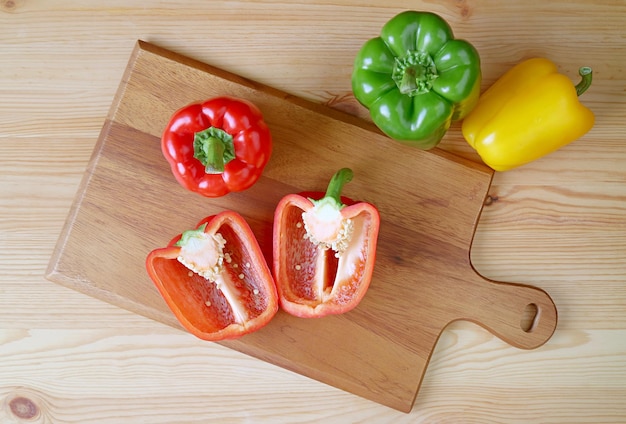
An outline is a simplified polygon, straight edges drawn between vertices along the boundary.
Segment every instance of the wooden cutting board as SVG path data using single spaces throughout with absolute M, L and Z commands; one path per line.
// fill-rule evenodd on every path
M 248 220 L 266 254 L 271 251 L 271 230 L 274 208 L 283 195 L 304 190 L 324 190 L 331 175 L 341 167 L 352 167 L 355 177 L 343 190 L 346 196 L 374 203 L 382 218 L 374 277 L 368 292 L 359 306 L 347 314 L 319 319 L 299 319 L 280 312 L 264 329 L 223 345 L 407 413 L 411 409 L 436 342 L 447 325 L 456 319 L 473 321 L 514 346 L 531 350 L 549 340 L 557 324 L 557 311 L 548 293 L 528 285 L 491 282 L 476 273 L 470 261 L 470 245 L 494 172 L 487 167 L 436 149 L 426 152 L 387 139 L 369 123 L 339 111 L 300 99 L 141 41 L 135 47 L 46 274 L 50 280 L 174 327 L 181 328 L 146 274 L 144 263 L 148 251 L 165 245 L 175 235 L 195 225 L 202 218 L 225 209 L 237 210 Z M 175 181 L 160 150 L 160 135 L 171 114 L 182 105 L 220 95 L 229 95 L 249 99 L 261 109 L 273 134 L 274 152 L 262 178 L 250 190 L 211 200 L 185 190 Z

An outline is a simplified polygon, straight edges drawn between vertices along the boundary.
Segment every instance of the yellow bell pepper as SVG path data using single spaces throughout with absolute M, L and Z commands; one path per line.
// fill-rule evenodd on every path
M 579 102 L 578 97 L 591 85 L 592 71 L 590 67 L 582 67 L 579 71 L 582 81 L 575 87 L 567 76 L 558 73 L 555 64 L 545 58 L 533 58 L 520 63 L 511 69 L 492 85 L 480 98 L 477 105 L 464 120 L 462 124 L 462 132 L 465 139 L 477 152 L 485 163 L 496 171 L 506 171 L 538 159 L 568 144 L 585 134 L 593 127 L 595 118 L 593 112 Z

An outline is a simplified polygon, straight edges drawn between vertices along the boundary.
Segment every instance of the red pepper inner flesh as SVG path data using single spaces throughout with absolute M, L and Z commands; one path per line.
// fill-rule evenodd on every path
M 332 249 L 325 249 L 314 244 L 306 236 L 306 231 L 302 221 L 302 214 L 303 210 L 295 206 L 290 206 L 285 211 L 283 222 L 284 228 L 289 228 L 289 236 L 282 241 L 286 244 L 283 249 L 287 256 L 284 260 L 284 264 L 291 264 L 284 270 L 286 279 L 289 283 L 289 300 L 305 303 L 313 307 L 322 303 L 329 302 L 341 304 L 349 302 L 358 288 L 364 269 L 366 257 L 366 252 L 362 251 L 367 244 L 360 238 L 359 233 L 365 234 L 368 223 L 365 213 L 352 218 L 355 225 L 355 236 L 344 253 L 338 259 Z
M 192 271 L 174 258 L 155 258 L 154 266 L 161 275 L 172 275 L 162 279 L 165 290 L 169 293 L 177 308 L 184 311 L 189 322 L 201 331 L 208 333 L 215 332 L 233 324 L 245 327 L 247 322 L 257 317 L 265 311 L 269 302 L 266 291 L 261 281 L 257 281 L 254 276 L 259 274 L 256 265 L 233 229 L 227 225 L 219 227 L 219 232 L 226 241 L 224 252 L 226 256 L 223 265 L 221 288 L 213 281 L 207 279 Z M 231 293 L 226 297 L 225 292 Z
M 203 277 L 191 271 L 175 259 L 165 258 L 155 258 L 153 266 L 158 273 L 163 276 L 162 281 L 165 288 L 178 309 L 184 310 L 186 319 L 195 326 L 206 332 L 215 332 L 235 322 L 231 307 L 224 296 L 214 283 L 208 281 Z M 211 305 L 209 309 L 207 303 Z
M 338 258 L 332 250 L 326 249 L 319 252 L 324 256 L 325 268 L 324 282 L 323 291 L 331 290 L 333 289 L 337 274 L 338 262 Z

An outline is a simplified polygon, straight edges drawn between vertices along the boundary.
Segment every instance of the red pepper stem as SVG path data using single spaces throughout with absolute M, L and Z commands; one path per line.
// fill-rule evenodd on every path
M 221 129 L 215 127 L 211 127 L 201 131 L 194 133 L 194 157 L 202 163 L 205 167 L 206 174 L 219 174 L 224 172 L 225 166 L 230 161 L 235 158 L 234 146 L 232 136 Z
M 337 204 L 343 206 L 343 204 L 341 201 L 341 192 L 344 185 L 352 180 L 353 175 L 353 171 L 348 168 L 342 168 L 334 174 L 330 181 L 325 194 L 324 198 L 331 198 L 335 200 Z
M 575 86 L 576 90 L 578 96 L 582 95 L 591 85 L 592 81 L 592 67 L 581 67 L 579 70 L 579 74 L 582 78 L 580 82 Z

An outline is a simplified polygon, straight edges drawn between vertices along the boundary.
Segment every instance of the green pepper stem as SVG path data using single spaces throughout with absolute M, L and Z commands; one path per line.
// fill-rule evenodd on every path
M 433 59 L 428 53 L 419 51 L 408 51 L 405 57 L 395 59 L 394 67 L 392 71 L 392 78 L 396 84 L 401 94 L 412 96 L 429 92 L 431 89 L 434 81 L 438 76 L 438 72 Z
M 419 65 L 414 66 L 416 67 L 406 69 L 400 81 L 399 87 L 401 94 L 407 94 L 416 91 L 418 87 L 417 81 L 420 76 L 424 74 L 424 68 Z
M 339 205 L 343 205 L 341 201 L 341 192 L 344 185 L 352 180 L 353 175 L 353 171 L 348 168 L 342 168 L 334 174 L 330 181 L 325 194 L 325 198 L 331 198 L 335 200 Z
M 231 135 L 220 129 L 215 127 L 211 127 L 194 134 L 194 140 L 193 144 L 194 150 L 194 157 L 202 163 L 205 167 L 206 174 L 216 174 L 223 173 L 225 168 L 225 164 L 235 158 L 233 139 Z
M 592 81 L 592 67 L 581 67 L 579 70 L 579 74 L 582 78 L 580 82 L 575 86 L 576 90 L 578 96 L 582 95 L 591 85 Z

